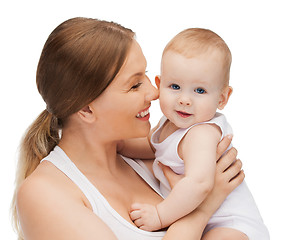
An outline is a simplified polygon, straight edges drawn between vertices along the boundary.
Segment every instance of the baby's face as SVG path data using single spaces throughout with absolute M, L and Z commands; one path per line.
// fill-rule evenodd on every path
M 187 58 L 173 51 L 167 51 L 163 57 L 162 62 L 161 76 L 159 85 L 160 93 L 159 97 L 161 109 L 165 116 L 179 128 L 186 128 L 196 123 L 209 120 L 214 116 L 219 105 L 221 95 L 224 85 L 224 74 L 221 54 L 217 51 L 208 51 L 207 53 L 191 58 Z

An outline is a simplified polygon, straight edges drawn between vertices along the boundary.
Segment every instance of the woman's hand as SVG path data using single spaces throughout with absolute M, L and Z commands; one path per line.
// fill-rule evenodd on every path
M 237 151 L 235 148 L 231 148 L 228 152 L 223 155 L 217 162 L 216 168 L 215 181 L 214 187 L 207 197 L 203 202 L 198 208 L 198 209 L 211 215 L 215 212 L 229 194 L 237 187 L 243 182 L 245 176 L 242 167 L 242 162 L 238 159 L 236 159 L 237 155 Z M 221 156 L 230 144 L 231 140 L 226 137 L 218 146 L 219 151 L 218 156 Z

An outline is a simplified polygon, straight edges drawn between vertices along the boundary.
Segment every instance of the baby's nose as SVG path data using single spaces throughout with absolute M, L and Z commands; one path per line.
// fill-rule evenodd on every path
M 182 96 L 179 100 L 179 104 L 187 106 L 190 106 L 192 103 L 190 98 L 188 97 Z

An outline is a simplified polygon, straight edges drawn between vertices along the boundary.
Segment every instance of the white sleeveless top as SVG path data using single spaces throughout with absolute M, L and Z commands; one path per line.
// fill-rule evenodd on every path
M 161 240 L 165 234 L 165 231 L 155 232 L 150 232 L 144 231 L 134 226 L 128 222 L 113 209 L 108 202 L 104 197 L 97 189 L 80 171 L 59 146 L 56 146 L 53 151 L 49 152 L 51 153 L 41 161 L 49 161 L 54 165 L 76 184 L 84 194 L 92 206 L 93 212 L 109 226 L 119 240 Z M 154 190 L 160 195 L 159 185 L 151 172 L 147 168 L 143 162 L 139 160 L 133 160 L 122 156 L 126 163 L 130 165 L 151 187 Z
M 249 238 L 251 240 L 269 240 L 269 235 L 268 230 L 264 224 L 262 218 L 252 195 L 244 180 L 225 200 L 218 210 L 214 214 L 210 219 L 205 229 L 205 233 L 214 228 L 219 227 L 224 227 L 233 228 L 245 233 Z M 152 134 L 151 141 L 156 150 L 155 154 L 156 158 L 153 165 L 154 174 L 160 181 L 160 189 L 163 196 L 167 197 L 171 190 L 169 184 L 157 162 L 159 161 L 172 168 L 172 170 L 179 174 L 184 174 L 184 163 L 178 154 L 178 145 L 188 131 L 193 127 L 200 124 L 214 124 L 218 126 L 222 133 L 221 139 L 225 136 L 232 133 L 232 129 L 226 119 L 225 116 L 217 112 L 213 119 L 209 121 L 200 123 L 193 125 L 188 128 L 178 129 L 163 141 L 159 143 L 159 137 L 163 126 L 167 119 L 165 116 L 160 120 L 160 125 L 156 131 Z
M 204 122 L 197 123 L 187 128 L 180 128 L 174 132 L 161 142 L 159 142 L 160 133 L 161 133 L 163 126 L 168 119 L 164 116 L 161 118 L 159 126 L 153 133 L 151 137 L 151 142 L 154 148 L 156 149 L 155 154 L 156 159 L 153 165 L 153 169 L 155 177 L 160 180 L 160 186 L 161 192 L 166 198 L 171 190 L 169 183 L 163 173 L 161 169 L 157 163 L 160 162 L 165 165 L 170 167 L 175 173 L 180 174 L 184 174 L 184 164 L 183 160 L 179 157 L 178 150 L 178 146 L 181 141 L 188 131 L 193 127 L 197 125 L 204 124 L 214 124 L 220 128 L 222 135 L 220 141 L 227 135 L 233 133 L 232 129 L 228 122 L 223 114 L 217 112 L 211 120 Z M 227 150 L 232 147 L 231 144 Z

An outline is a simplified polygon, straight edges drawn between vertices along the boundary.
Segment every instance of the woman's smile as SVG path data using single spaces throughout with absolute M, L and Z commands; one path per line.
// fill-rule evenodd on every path
M 140 120 L 144 121 L 148 121 L 150 117 L 149 108 L 148 106 L 147 108 L 146 108 L 138 113 L 136 117 L 137 118 Z

